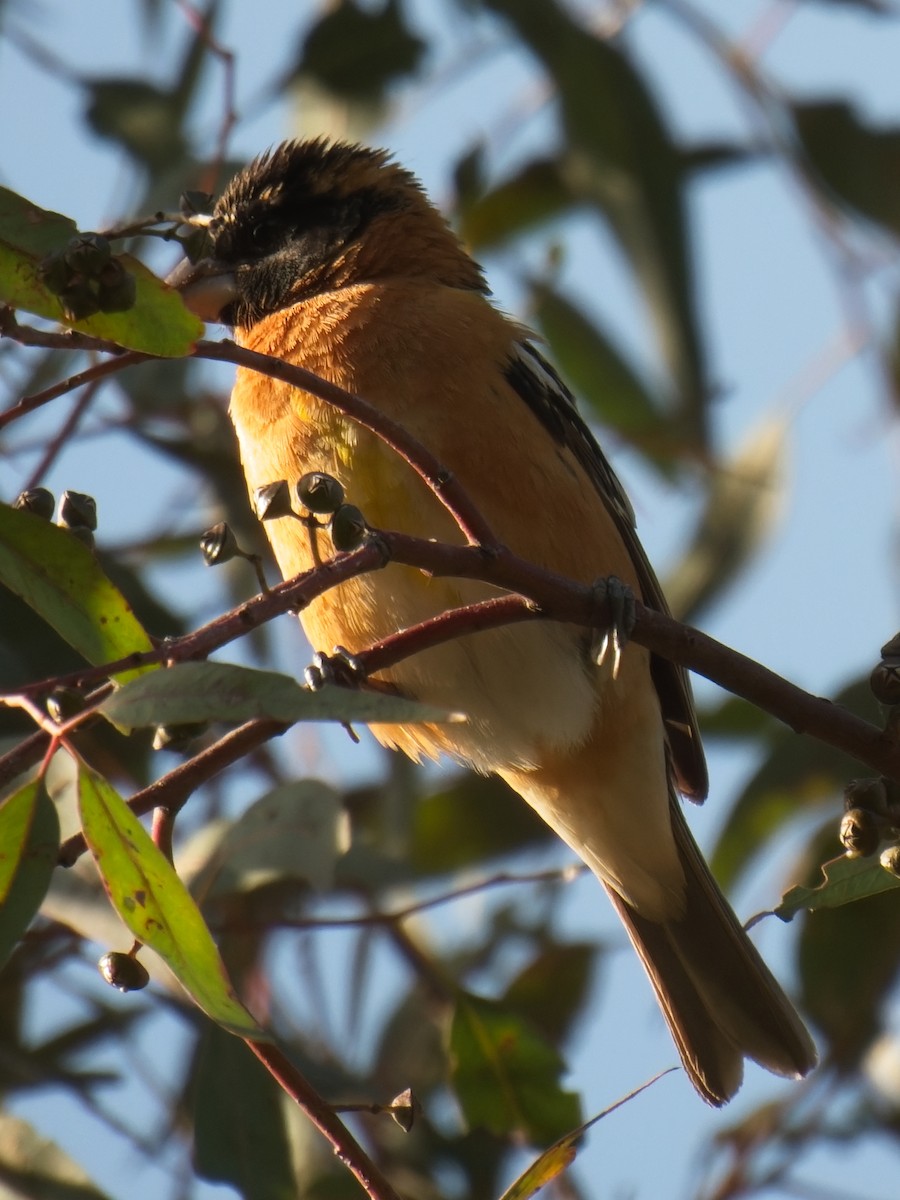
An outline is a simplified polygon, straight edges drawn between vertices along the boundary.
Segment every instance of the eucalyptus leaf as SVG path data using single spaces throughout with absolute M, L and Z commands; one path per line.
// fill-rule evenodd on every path
M 208 721 L 244 722 L 259 717 L 290 723 L 301 721 L 359 722 L 368 724 L 458 720 L 452 713 L 400 697 L 328 685 L 316 691 L 303 687 L 290 676 L 223 663 L 183 663 L 133 681 L 116 692 L 101 705 L 100 710 L 121 730 L 164 724 L 180 725 Z

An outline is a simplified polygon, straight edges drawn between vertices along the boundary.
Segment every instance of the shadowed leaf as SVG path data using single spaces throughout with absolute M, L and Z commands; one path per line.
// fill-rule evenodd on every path
M 36 780 L 27 783 L 5 799 L 0 807 L 0 966 L 6 961 L 44 900 L 57 861 L 60 838 L 59 822 L 56 809 L 41 782 Z
M 733 806 L 710 859 L 710 865 L 721 886 L 730 889 L 760 851 L 787 823 L 808 812 L 810 808 L 830 801 L 838 811 L 839 799 L 847 783 L 859 774 L 859 763 L 847 754 L 809 738 L 803 738 L 778 726 L 767 757 L 749 781 Z M 844 688 L 834 702 L 863 716 L 874 715 L 875 704 L 867 679 Z
M 298 1193 L 293 1171 L 279 1087 L 265 1068 L 242 1042 L 229 1036 L 216 1025 L 204 1028 L 192 1082 L 194 1118 L 193 1161 L 198 1174 L 205 1179 L 232 1185 L 244 1200 L 294 1200 Z
M 152 649 L 152 643 L 123 596 L 102 571 L 93 553 L 70 533 L 33 514 L 0 504 L 0 580 L 35 611 L 90 663 L 98 665 Z M 145 667 L 121 672 L 116 678 L 126 680 L 156 668 Z
M 684 200 L 684 175 L 677 150 L 656 103 L 638 70 L 617 44 L 588 32 L 552 0 L 486 0 L 487 6 L 511 22 L 524 43 L 541 62 L 556 87 L 563 123 L 570 147 L 560 165 L 568 188 L 608 220 L 641 285 L 663 359 L 672 377 L 684 431 L 701 445 L 705 442 L 707 390 L 695 303 L 689 229 Z
M 717 467 L 706 495 L 705 503 L 690 544 L 671 577 L 665 581 L 663 589 L 673 613 L 682 621 L 693 622 L 701 609 L 721 596 L 760 551 L 773 531 L 783 507 L 786 424 L 780 417 L 765 421 L 748 436 L 732 458 Z
M 286 722 L 327 720 L 343 722 L 378 723 L 454 720 L 453 714 L 397 696 L 330 686 L 312 692 L 289 676 L 222 663 L 182 663 L 134 681 L 108 698 L 99 709 L 118 727 L 126 729 L 163 724 L 188 724 L 214 720 L 241 722 L 256 718 L 268 718 Z
M 843 101 L 826 101 L 793 105 L 792 110 L 797 135 L 818 182 L 823 183 L 833 199 L 854 212 L 885 227 L 896 235 L 900 234 L 900 127 L 874 128 L 861 120 L 852 106 Z
M 559 1136 L 561 1130 L 569 1129 L 579 1120 L 579 1101 L 577 1096 L 560 1089 L 559 1078 L 565 1068 L 558 1052 L 518 1015 L 504 1005 L 463 993 L 458 999 L 451 1026 L 450 1047 L 454 1090 L 468 1125 L 482 1127 L 499 1136 L 516 1132 L 525 1136 L 532 1144 L 543 1145 Z

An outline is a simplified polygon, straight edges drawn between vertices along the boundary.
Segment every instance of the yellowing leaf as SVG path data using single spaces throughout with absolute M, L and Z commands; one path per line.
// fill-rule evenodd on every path
M 85 319 L 73 322 L 66 317 L 61 300 L 47 286 L 40 274 L 40 264 L 46 255 L 63 249 L 78 232 L 74 222 L 60 214 L 43 209 L 8 189 L 0 188 L 0 302 L 69 325 L 78 331 L 112 341 L 127 348 L 165 357 L 186 355 L 203 332 L 203 323 L 185 307 L 180 297 L 141 262 L 126 253 L 116 258 L 134 279 L 136 287 L 134 305 L 123 311 L 97 313 Z
M 559 1175 L 574 1161 L 577 1153 L 576 1144 L 591 1127 L 634 1098 L 661 1078 L 678 1068 L 667 1068 L 575 1129 L 565 1134 L 538 1157 L 503 1194 L 500 1200 L 530 1200 L 540 1189 Z
M 133 935 L 159 954 L 188 993 L 205 1013 L 227 1030 L 240 1036 L 265 1041 L 265 1035 L 235 995 L 216 947 L 198 907 L 173 868 L 116 790 L 104 779 L 82 764 L 79 771 L 79 804 L 84 835 L 113 906 Z
M 32 608 L 90 663 L 97 665 L 153 649 L 152 643 L 123 595 L 104 574 L 90 550 L 68 532 L 31 513 L 0 504 L 0 581 Z M 116 678 L 123 681 L 154 668 L 144 667 L 121 672 Z

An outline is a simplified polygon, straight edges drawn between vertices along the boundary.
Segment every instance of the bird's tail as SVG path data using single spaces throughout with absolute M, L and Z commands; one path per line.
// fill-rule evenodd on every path
M 744 1058 L 749 1057 L 776 1074 L 799 1079 L 815 1066 L 816 1054 L 812 1040 L 792 1005 L 772 975 L 720 891 L 693 840 L 677 800 L 672 799 L 672 827 L 686 879 L 684 915 L 676 921 L 659 923 L 642 916 L 611 888 L 605 885 L 647 972 L 690 1079 L 705 1100 L 716 1107 L 727 1102 L 741 1086 Z

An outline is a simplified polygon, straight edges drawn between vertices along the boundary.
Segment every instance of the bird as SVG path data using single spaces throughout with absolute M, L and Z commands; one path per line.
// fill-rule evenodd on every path
M 206 256 L 179 264 L 170 281 L 200 318 L 230 327 L 237 344 L 298 366 L 363 398 L 421 442 L 457 480 L 506 548 L 539 567 L 585 585 L 612 576 L 644 604 L 666 613 L 666 601 L 638 537 L 632 506 L 568 388 L 537 347 L 535 335 L 494 306 L 484 274 L 414 175 L 381 149 L 325 138 L 281 142 L 234 175 L 208 215 Z M 679 795 L 701 802 L 707 791 L 707 772 L 688 678 L 683 670 L 630 641 L 614 671 L 598 662 L 591 630 L 560 622 L 537 620 L 467 634 L 408 657 L 376 677 L 398 693 L 466 716 L 463 723 L 411 723 L 372 727 L 378 740 L 416 759 L 445 757 L 505 780 L 586 864 L 604 887 L 643 965 L 689 1079 L 705 1102 L 721 1107 L 741 1086 L 746 1058 L 787 1079 L 804 1077 L 817 1062 L 811 1036 L 717 886 L 687 826 Z M 252 370 L 238 367 L 229 407 L 249 492 L 314 471 L 336 478 L 369 525 L 459 546 L 467 537 L 428 485 L 386 442 L 311 393 Z M 299 615 L 313 649 L 339 647 L 350 659 L 381 639 L 498 592 L 471 579 L 436 577 L 391 562 L 326 592 Z M 279 568 L 287 580 L 334 555 L 323 525 L 288 514 L 264 522 Z

